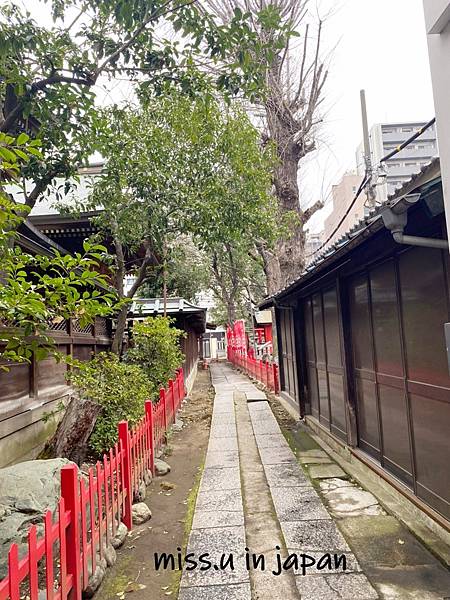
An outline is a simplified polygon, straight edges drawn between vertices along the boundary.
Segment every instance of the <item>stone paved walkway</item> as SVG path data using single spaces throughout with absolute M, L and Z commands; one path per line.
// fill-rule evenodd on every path
M 211 368 L 212 382 L 216 392 L 207 457 L 197 500 L 188 549 L 198 561 L 203 554 L 203 568 L 183 569 L 179 600 L 265 600 L 281 598 L 285 600 L 369 600 L 380 598 L 445 598 L 445 595 L 410 594 L 386 595 L 373 587 L 336 524 L 336 519 L 358 510 L 357 514 L 387 517 L 372 495 L 358 488 L 349 496 L 345 490 L 355 485 L 339 477 L 346 475 L 319 449 L 311 449 L 301 453 L 300 461 L 309 465 L 309 475 L 321 482 L 321 489 L 332 507 L 335 496 L 340 501 L 335 504 L 332 517 L 286 441 L 264 395 L 248 379 L 225 364 L 213 364 Z M 288 555 L 297 555 L 298 563 L 278 574 L 278 555 L 283 562 Z M 233 569 L 220 567 L 222 554 L 226 562 L 231 552 L 233 556 Z M 341 561 L 335 565 L 334 556 L 347 558 L 345 572 Z M 252 568 L 252 554 L 261 557 L 257 568 Z M 260 569 L 265 560 L 265 570 Z M 330 570 L 328 560 L 332 561 Z

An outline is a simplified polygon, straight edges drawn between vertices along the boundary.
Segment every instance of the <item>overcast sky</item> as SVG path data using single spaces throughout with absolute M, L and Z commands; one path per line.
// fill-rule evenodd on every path
M 366 91 L 369 125 L 380 122 L 428 120 L 434 116 L 434 110 L 422 4 L 422 0 L 322 0 L 321 5 L 323 12 L 332 7 L 340 6 L 326 24 L 323 36 L 328 47 L 338 44 L 331 58 L 329 79 L 327 84 L 328 108 L 320 135 L 320 150 L 306 160 L 299 175 L 303 196 L 308 204 L 323 196 L 328 200 L 328 206 L 310 221 L 311 230 L 319 230 L 330 209 L 329 185 L 337 182 L 344 171 L 355 167 L 355 151 L 362 138 L 359 92 L 363 87 Z
M 422 4 L 422 0 L 310 0 L 312 13 L 317 5 L 320 15 L 332 13 L 325 23 L 323 33 L 324 54 L 329 55 L 329 76 L 325 90 L 326 98 L 324 121 L 319 132 L 318 149 L 301 162 L 299 178 L 302 204 L 306 206 L 319 199 L 326 200 L 326 207 L 312 218 L 308 225 L 312 231 L 321 230 L 324 219 L 331 210 L 330 185 L 338 182 L 344 171 L 355 168 L 355 151 L 362 138 L 359 91 L 363 87 L 366 91 L 369 125 L 380 122 L 429 120 L 434 115 L 434 111 Z M 101 85 L 95 86 L 101 102 L 126 102 L 132 95 L 132 86 L 119 82 L 108 86 L 106 94 Z M 49 6 L 38 0 L 15 0 L 28 8 L 39 21 L 49 21 Z

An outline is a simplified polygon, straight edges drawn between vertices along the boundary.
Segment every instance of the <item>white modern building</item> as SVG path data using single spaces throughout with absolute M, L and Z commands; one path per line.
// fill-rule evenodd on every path
M 433 125 L 401 151 L 388 160 L 382 163 L 382 167 L 379 171 L 376 200 L 380 203 L 385 201 L 389 194 L 393 193 L 395 189 L 410 179 L 412 175 L 419 172 L 422 166 L 428 163 L 438 152 L 435 126 Z M 407 122 L 376 124 L 370 129 L 369 136 L 372 166 L 376 170 L 383 158 L 407 140 L 416 132 L 424 126 L 426 122 L 419 121 L 415 122 Z M 363 145 L 361 142 L 356 152 L 357 174 L 364 177 L 365 166 Z

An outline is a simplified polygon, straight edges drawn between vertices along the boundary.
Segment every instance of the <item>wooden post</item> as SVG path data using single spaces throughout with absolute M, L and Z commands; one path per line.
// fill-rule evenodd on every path
M 66 569 L 67 575 L 72 575 L 73 586 L 68 596 L 68 600 L 81 600 L 82 595 L 80 551 L 80 504 L 78 478 L 78 469 L 76 465 L 66 465 L 61 470 L 61 496 L 64 500 L 64 506 L 66 511 L 70 511 L 70 523 L 66 529 L 66 547 L 68 550 L 67 554 Z
M 132 517 L 131 513 L 133 494 L 132 484 L 131 463 L 130 443 L 128 425 L 128 421 L 121 421 L 118 426 L 119 440 L 121 442 L 122 452 L 122 464 L 125 496 L 124 507 L 124 512 L 122 516 L 122 520 L 126 527 L 130 530 L 132 529 Z
M 154 443 L 154 424 L 153 405 L 152 401 L 148 400 L 145 403 L 145 412 L 148 424 L 149 436 L 149 449 L 148 449 L 150 456 L 149 455 L 148 467 L 151 471 L 153 476 L 155 475 L 154 458 L 155 458 Z

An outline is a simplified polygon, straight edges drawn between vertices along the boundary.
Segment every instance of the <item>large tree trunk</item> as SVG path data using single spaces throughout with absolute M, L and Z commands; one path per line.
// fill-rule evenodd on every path
M 97 403 L 73 395 L 52 439 L 47 443 L 42 455 L 44 458 L 52 458 L 56 457 L 65 458 L 71 460 L 80 466 L 85 459 L 88 452 L 88 441 L 96 422 L 97 417 L 101 411 L 101 407 Z

